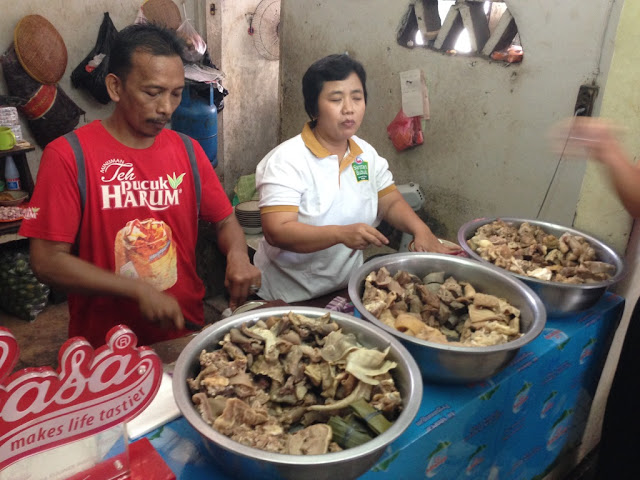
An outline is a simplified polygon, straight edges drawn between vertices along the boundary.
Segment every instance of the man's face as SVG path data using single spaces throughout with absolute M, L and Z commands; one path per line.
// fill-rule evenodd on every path
M 125 80 L 119 79 L 117 105 L 118 113 L 126 122 L 132 133 L 137 136 L 148 137 L 156 137 L 171 119 L 171 115 L 181 102 L 181 97 L 184 86 L 184 69 L 181 59 L 177 56 L 157 56 L 141 51 L 136 51 L 132 57 L 132 67 Z

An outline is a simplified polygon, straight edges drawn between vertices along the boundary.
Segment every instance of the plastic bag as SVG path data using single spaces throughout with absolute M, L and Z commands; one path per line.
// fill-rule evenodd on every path
M 183 53 L 183 59 L 188 62 L 193 63 L 200 61 L 203 57 L 204 53 L 206 52 L 207 46 L 202 38 L 188 20 L 185 20 L 176 31 L 182 37 L 186 43 L 186 47 Z
M 141 5 L 138 11 L 138 12 L 134 21 L 134 24 L 145 24 L 149 23 L 147 18 L 144 13 L 144 12 Z
M 30 266 L 28 248 L 17 247 L 3 250 L 0 254 L 0 261 L 3 267 L 0 271 L 0 309 L 27 321 L 32 321 L 47 305 L 50 292 L 49 286 L 41 283 L 37 280 Z
M 388 135 L 397 151 L 402 151 L 411 147 L 423 144 L 424 139 L 419 116 L 413 117 L 407 117 L 401 109 L 392 122 L 388 125 L 387 130 Z
M 107 12 L 105 12 L 96 43 L 94 47 L 84 59 L 76 66 L 71 75 L 71 82 L 74 87 L 87 90 L 99 103 L 106 104 L 111 101 L 106 88 L 105 81 L 108 71 L 109 54 L 117 31 Z

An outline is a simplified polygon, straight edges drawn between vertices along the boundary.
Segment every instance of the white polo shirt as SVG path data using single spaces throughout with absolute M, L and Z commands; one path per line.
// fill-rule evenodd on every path
M 378 155 L 371 145 L 355 136 L 348 140 L 349 148 L 344 158 L 340 161 L 320 144 L 307 124 L 300 135 L 282 143 L 266 155 L 258 165 L 256 171 L 256 185 L 260 195 L 259 206 L 262 214 L 275 211 L 297 212 L 299 222 L 314 226 L 341 225 L 364 223 L 375 226 L 379 223 L 378 214 L 378 199 L 396 188 L 386 160 Z M 271 246 L 264 238 L 260 243 L 253 262 L 262 272 L 262 287 L 258 294 L 263 298 L 269 300 L 281 299 L 287 302 L 302 301 L 329 293 L 347 285 L 351 273 L 363 263 L 361 250 L 352 255 L 353 250 L 341 244 L 314 253 L 296 253 Z

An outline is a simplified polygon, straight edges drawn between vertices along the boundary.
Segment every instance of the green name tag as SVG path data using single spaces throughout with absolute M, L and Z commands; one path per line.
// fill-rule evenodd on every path
M 352 163 L 352 167 L 354 171 L 357 181 L 358 182 L 364 181 L 368 181 L 369 177 L 368 162 L 359 159 L 355 159 L 357 160 Z

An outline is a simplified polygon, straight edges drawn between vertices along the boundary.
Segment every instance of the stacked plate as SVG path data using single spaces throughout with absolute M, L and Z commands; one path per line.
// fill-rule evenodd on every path
M 260 213 L 258 206 L 258 201 L 249 201 L 245 202 L 241 202 L 235 206 L 235 214 L 246 235 L 253 235 L 260 234 L 262 231 Z

